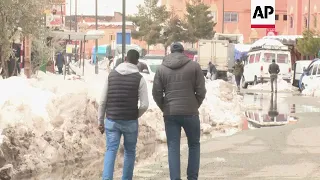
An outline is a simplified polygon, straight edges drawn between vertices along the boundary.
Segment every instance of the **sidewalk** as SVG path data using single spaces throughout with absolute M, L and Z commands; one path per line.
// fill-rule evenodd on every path
M 200 180 L 208 179 L 209 180 L 260 180 L 269 179 L 282 180 L 291 179 L 320 180 L 320 160 L 319 156 L 320 152 L 320 113 L 305 113 L 303 114 L 295 114 L 299 119 L 298 123 L 291 125 L 287 125 L 279 127 L 273 127 L 244 131 L 233 136 L 229 137 L 223 137 L 208 141 L 201 144 L 201 161 Z M 168 170 L 167 155 L 160 161 L 138 166 L 135 170 L 136 179 L 141 179 L 160 180 L 169 179 Z M 181 156 L 182 166 L 182 179 L 188 179 L 185 177 L 187 162 L 187 151 L 183 151 Z

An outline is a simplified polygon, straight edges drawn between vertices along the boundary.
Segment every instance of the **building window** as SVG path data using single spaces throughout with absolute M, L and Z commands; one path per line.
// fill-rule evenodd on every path
M 287 15 L 283 15 L 283 20 L 286 21 L 287 21 Z
M 313 20 L 314 18 L 314 28 L 317 28 L 317 22 L 318 20 L 316 15 L 315 14 Z
M 224 15 L 224 22 L 238 22 L 238 13 L 234 12 L 225 12 Z
M 275 16 L 275 20 L 279 20 L 279 15 L 276 14 Z
M 111 41 L 115 40 L 114 35 L 110 35 L 110 39 Z
M 304 17 L 304 27 L 307 28 L 308 26 L 308 18 L 306 17 Z
M 290 28 L 293 28 L 294 27 L 294 23 L 292 15 L 290 18 Z

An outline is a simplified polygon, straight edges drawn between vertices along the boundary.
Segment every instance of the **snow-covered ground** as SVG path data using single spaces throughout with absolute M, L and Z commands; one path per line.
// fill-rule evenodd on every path
M 280 92 L 292 92 L 297 89 L 290 84 L 292 83 L 287 83 L 289 82 L 282 80 L 280 77 L 277 82 L 277 91 Z M 260 83 L 256 85 L 252 86 L 249 86 L 248 89 L 254 90 L 258 90 L 271 91 L 271 86 L 270 81 L 266 83 Z M 274 87 L 275 89 L 275 86 Z
M 93 75 L 92 67 L 88 68 L 86 66 L 85 73 L 87 75 L 79 79 L 80 76 L 67 76 L 65 81 L 62 75 L 46 74 L 39 72 L 36 78 L 30 79 L 26 79 L 23 77 L 14 77 L 4 80 L 0 80 L 1 93 L 0 100 L 0 174 L 4 172 L 33 172 L 51 169 L 62 164 L 70 164 L 89 159 L 102 157 L 105 150 L 105 138 L 97 129 L 97 108 L 103 85 L 107 75 L 106 71 L 102 71 L 97 75 Z M 242 118 L 241 105 L 241 97 L 235 94 L 234 86 L 221 80 L 207 82 L 207 95 L 200 110 L 201 124 L 202 131 L 207 134 L 214 126 L 219 125 L 238 126 Z M 157 108 L 151 96 L 152 84 L 148 84 L 150 103 L 150 107 L 146 114 L 139 120 L 140 128 L 138 150 L 146 144 L 157 141 L 165 141 L 165 137 L 163 119 L 161 111 Z
M 320 97 L 320 80 L 318 79 L 314 79 L 314 82 L 307 87 L 306 88 L 306 89 L 302 91 L 302 94 L 305 95 L 309 96 Z

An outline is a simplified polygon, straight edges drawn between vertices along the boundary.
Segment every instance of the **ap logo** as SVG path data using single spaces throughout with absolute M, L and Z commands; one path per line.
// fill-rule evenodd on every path
M 275 0 L 251 0 L 251 28 L 275 28 Z

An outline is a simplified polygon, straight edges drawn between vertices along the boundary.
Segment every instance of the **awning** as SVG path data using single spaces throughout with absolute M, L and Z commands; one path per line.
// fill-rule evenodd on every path
M 94 30 L 90 30 L 92 31 L 84 32 L 70 32 L 52 31 L 51 33 L 52 37 L 58 39 L 69 40 L 67 39 L 74 40 L 94 40 L 103 38 L 105 34 L 104 35 L 104 31 Z

